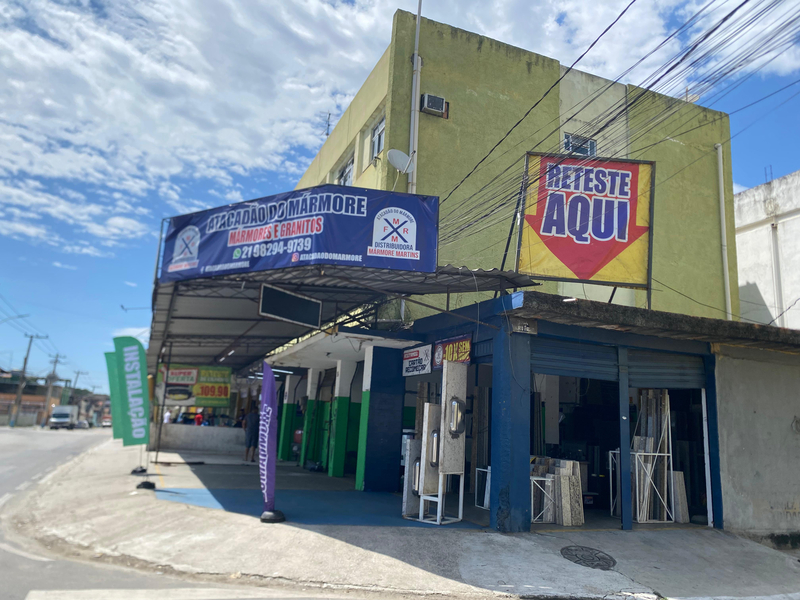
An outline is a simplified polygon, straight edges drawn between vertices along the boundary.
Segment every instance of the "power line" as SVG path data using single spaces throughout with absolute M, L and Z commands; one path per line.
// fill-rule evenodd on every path
M 798 298 L 793 302 L 792 302 L 788 308 L 787 308 L 768 323 L 768 325 L 771 325 L 777 321 L 781 317 L 785 314 L 799 302 L 800 302 L 800 298 Z
M 704 303 L 674 288 L 655 278 L 651 279 L 656 282 L 675 293 L 699 305 L 718 311 L 727 315 L 727 311 L 718 307 Z M 760 322 L 749 319 L 737 314 L 733 314 L 738 318 L 742 320 L 757 324 L 763 324 Z
M 560 83 L 613 26 L 620 20 L 637 0 L 632 0 L 615 19 L 589 46 L 570 66 L 545 92 L 542 97 L 533 104 L 525 113 L 511 128 L 467 174 L 447 195 L 440 204 L 440 206 L 446 202 L 449 198 L 480 166 L 492 153 L 495 149 L 501 145 L 511 134 L 549 94 L 552 90 L 556 88 Z

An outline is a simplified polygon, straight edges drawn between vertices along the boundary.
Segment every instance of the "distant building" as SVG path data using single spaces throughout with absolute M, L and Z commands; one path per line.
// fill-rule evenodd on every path
M 29 424 L 41 422 L 48 410 L 46 398 L 47 392 L 47 386 L 43 380 L 29 377 L 23 390 L 20 413 L 20 424 Z M 0 425 L 7 424 L 15 401 L 20 375 L 20 371 L 3 371 L 0 375 Z M 60 404 L 63 387 L 54 385 L 51 392 L 50 403 Z
M 740 308 L 742 317 L 759 323 L 800 329 L 800 249 L 800 170 L 793 173 L 747 190 L 735 195 L 736 240 L 738 259 Z

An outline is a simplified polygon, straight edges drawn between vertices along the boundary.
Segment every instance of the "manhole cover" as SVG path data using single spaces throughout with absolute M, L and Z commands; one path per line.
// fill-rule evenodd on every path
M 609 570 L 616 565 L 616 561 L 609 555 L 599 550 L 588 547 L 580 546 L 568 546 L 561 549 L 561 553 L 563 557 L 579 565 L 596 569 L 605 570 Z

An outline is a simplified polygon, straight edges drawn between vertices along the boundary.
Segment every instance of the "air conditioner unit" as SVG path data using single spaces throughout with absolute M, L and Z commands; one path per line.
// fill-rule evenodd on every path
M 429 94 L 422 94 L 421 111 L 422 112 L 438 116 L 445 116 L 446 106 L 445 98 Z

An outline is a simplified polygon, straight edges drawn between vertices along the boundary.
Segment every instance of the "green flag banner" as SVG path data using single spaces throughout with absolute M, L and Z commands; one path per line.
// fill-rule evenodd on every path
M 107 352 L 105 355 L 107 366 L 109 382 L 109 389 L 112 423 L 113 439 L 119 439 L 122 437 L 121 426 L 123 417 L 120 405 L 118 372 L 116 356 L 116 352 Z
M 145 353 L 141 344 L 137 339 L 130 337 L 119 337 L 114 339 L 115 351 L 119 385 L 118 390 L 123 446 L 149 444 L 149 393 Z

